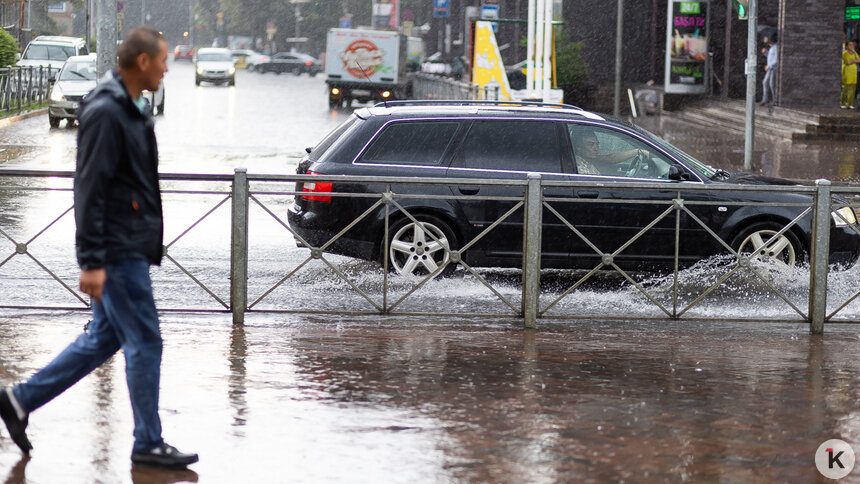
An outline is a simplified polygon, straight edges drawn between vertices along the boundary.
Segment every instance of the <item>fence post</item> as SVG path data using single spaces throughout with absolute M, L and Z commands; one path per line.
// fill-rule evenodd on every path
M 523 261 L 523 280 L 522 311 L 526 328 L 535 328 L 538 311 L 540 288 L 540 271 L 542 220 L 542 199 L 541 176 L 535 173 L 529 173 L 527 177 L 528 181 L 525 193 L 524 218 Z
M 826 315 L 828 265 L 830 238 L 831 202 L 831 184 L 829 180 L 818 179 L 816 183 L 812 226 L 810 272 L 809 316 L 810 324 L 810 332 L 814 334 L 822 334 Z
M 248 226 L 249 186 L 246 168 L 235 168 L 232 189 L 231 249 L 230 296 L 230 303 L 234 324 L 242 324 L 247 303 L 248 255 Z

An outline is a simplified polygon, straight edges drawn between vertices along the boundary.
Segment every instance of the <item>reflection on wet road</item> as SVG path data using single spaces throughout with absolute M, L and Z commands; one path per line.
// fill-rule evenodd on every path
M 253 316 L 245 326 L 231 327 L 226 316 L 165 316 L 163 323 L 165 347 L 162 401 L 165 436 L 178 446 L 199 452 L 202 460 L 192 468 L 203 482 L 664 482 L 808 482 L 817 479 L 812 457 L 819 443 L 833 437 L 855 443 L 860 437 L 860 414 L 856 406 L 858 381 L 857 332 L 834 328 L 824 338 L 809 336 L 805 325 L 765 325 L 623 322 L 543 323 L 539 331 L 525 331 L 509 324 L 386 318 L 375 321 L 282 316 Z M 32 416 L 29 432 L 36 448 L 29 462 L 19 462 L 19 451 L 5 436 L 0 441 L 0 477 L 25 474 L 30 483 L 71 482 L 166 482 L 159 477 L 130 469 L 131 422 L 121 360 L 114 360 Z M 7 316 L 0 319 L 0 374 L 5 383 L 23 378 L 58 350 L 80 329 L 81 317 L 49 315 Z

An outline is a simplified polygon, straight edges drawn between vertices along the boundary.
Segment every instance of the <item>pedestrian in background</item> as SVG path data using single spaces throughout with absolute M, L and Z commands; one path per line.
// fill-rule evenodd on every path
M 772 104 L 775 100 L 775 80 L 778 63 L 778 49 L 776 39 L 765 38 L 765 43 L 769 46 L 766 53 L 767 61 L 765 68 L 766 72 L 762 82 L 763 92 L 761 103 L 762 105 L 770 103 Z
M 853 40 L 847 42 L 845 51 L 842 54 L 842 80 L 841 103 L 841 109 L 855 109 L 854 104 L 856 93 L 858 66 L 860 63 L 860 55 L 857 51 L 857 42 Z
M 14 442 L 27 454 L 33 448 L 26 434 L 29 414 L 53 399 L 103 363 L 121 348 L 126 359 L 126 375 L 134 419 L 134 443 L 131 457 L 132 463 L 159 467 L 182 468 L 198 460 L 197 454 L 184 454 L 164 442 L 158 410 L 162 342 L 149 273 L 150 264 L 161 264 L 163 238 L 163 219 L 157 168 L 158 157 L 152 119 L 148 114 L 147 102 L 140 92 L 145 89 L 156 91 L 167 68 L 167 45 L 160 33 L 148 27 L 137 27 L 130 32 L 118 49 L 118 70 L 107 75 L 87 97 L 80 111 L 74 188 L 76 231 L 76 253 L 80 269 L 80 289 L 92 298 L 93 315 L 84 332 L 50 363 L 23 383 L 0 389 L 0 413 Z

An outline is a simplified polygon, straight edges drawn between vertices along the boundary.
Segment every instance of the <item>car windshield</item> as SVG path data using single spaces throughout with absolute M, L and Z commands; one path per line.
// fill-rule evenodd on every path
M 37 45 L 31 44 L 28 48 L 23 57 L 24 59 L 35 60 L 51 60 L 64 61 L 75 54 L 75 50 L 74 47 L 69 46 Z
M 231 54 L 227 53 L 216 52 L 214 53 L 210 52 L 208 53 L 198 53 L 198 61 L 211 62 L 232 62 Z
M 96 64 L 92 62 L 79 62 L 69 63 L 67 62 L 64 67 L 59 76 L 59 81 L 82 80 L 97 80 L 97 75 Z
M 703 176 L 707 178 L 712 178 L 718 171 L 714 168 L 705 164 L 689 155 L 665 140 L 643 128 L 635 125 L 635 129 L 640 133 L 648 137 L 653 142 L 677 158 L 681 160 L 690 168 L 696 171 Z

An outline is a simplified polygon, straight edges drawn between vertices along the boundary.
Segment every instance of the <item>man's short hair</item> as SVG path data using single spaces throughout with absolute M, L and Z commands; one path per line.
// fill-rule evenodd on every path
M 574 131 L 573 141 L 575 146 L 582 145 L 585 140 L 591 138 L 597 138 L 595 132 L 591 129 L 583 129 L 581 128 Z
M 164 37 L 156 30 L 150 27 L 144 26 L 139 26 L 132 29 L 127 35 L 118 49 L 118 64 L 120 68 L 127 69 L 133 67 L 139 55 L 145 53 L 154 58 L 160 51 L 160 42 L 164 41 Z

